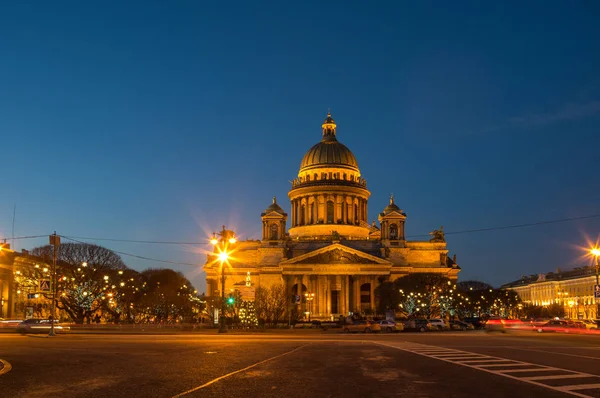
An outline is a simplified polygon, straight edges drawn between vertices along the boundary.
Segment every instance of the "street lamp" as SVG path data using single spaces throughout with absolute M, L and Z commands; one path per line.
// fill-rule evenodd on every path
M 600 266 L 600 249 L 596 247 L 592 249 L 591 248 L 590 253 L 595 256 L 596 260 L 595 269 L 596 282 L 596 286 L 594 288 L 594 299 L 596 296 L 596 290 L 595 290 L 600 284 L 599 278 Z M 597 308 L 596 309 L 596 319 L 600 318 L 600 299 L 596 299 Z
M 308 320 L 309 322 L 311 321 L 312 303 L 312 299 L 313 301 L 315 297 L 315 293 L 311 293 L 307 292 L 303 295 L 305 295 L 305 298 L 309 305 L 308 306 Z
M 220 263 L 221 283 L 221 307 L 219 319 L 219 333 L 226 333 L 225 318 L 225 310 L 226 306 L 225 299 L 225 275 L 224 271 L 226 262 L 228 262 L 230 253 L 229 244 L 235 244 L 237 240 L 233 231 L 227 230 L 223 224 L 222 231 L 218 233 L 213 233 L 213 236 L 209 242 L 215 247 L 215 251 L 218 252 L 217 257 Z

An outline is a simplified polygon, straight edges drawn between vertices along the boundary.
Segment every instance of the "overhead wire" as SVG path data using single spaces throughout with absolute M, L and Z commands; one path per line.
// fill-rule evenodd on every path
M 502 226 L 453 231 L 445 232 L 445 235 L 454 235 L 479 232 L 485 232 L 499 230 L 511 229 L 558 223 L 578 220 L 596 218 L 600 217 L 600 214 L 590 215 L 543 221 Z M 112 238 L 101 238 L 89 237 L 73 236 L 70 238 L 78 239 L 82 239 L 96 241 L 107 241 L 131 243 L 158 244 L 196 245 L 205 245 L 209 242 L 168 241 L 161 241 L 124 239 Z M 427 237 L 430 234 L 409 235 L 407 238 Z
M 115 253 L 132 257 L 144 260 L 152 261 L 169 264 L 178 265 L 194 266 L 198 266 L 198 264 L 189 263 L 172 261 L 159 259 L 138 255 L 125 252 L 111 249 L 110 250 Z M 84 244 L 89 244 L 89 242 L 86 242 L 71 238 L 71 237 L 60 235 L 61 237 L 74 242 Z

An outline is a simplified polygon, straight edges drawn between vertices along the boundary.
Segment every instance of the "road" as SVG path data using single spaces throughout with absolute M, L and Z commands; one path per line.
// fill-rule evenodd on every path
M 408 333 L 392 334 L 352 335 L 315 331 L 288 332 L 284 333 L 164 335 L 63 335 L 54 338 L 0 334 L 0 362 L 13 367 L 8 371 L 0 370 L 0 397 L 331 397 L 542 397 L 600 397 L 600 336 L 522 333 L 488 334 L 480 332 Z

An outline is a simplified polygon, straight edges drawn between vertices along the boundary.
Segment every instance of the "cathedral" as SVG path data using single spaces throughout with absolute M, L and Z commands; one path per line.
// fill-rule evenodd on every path
M 395 202 L 392 195 L 388 204 L 378 216 L 379 223 L 368 223 L 368 201 L 370 194 L 353 153 L 338 140 L 336 124 L 329 112 L 322 126 L 322 139 L 308 151 L 302 159 L 297 177 L 293 180 L 288 195 L 291 207 L 289 216 L 274 198 L 262 214 L 262 240 L 232 241 L 228 249 L 232 254 L 223 268 L 226 294 L 249 284 L 247 275 L 253 287 L 269 287 L 275 284 L 283 284 L 287 290 L 291 305 L 297 305 L 299 311 L 309 315 L 311 319 L 330 319 L 375 309 L 375 287 L 384 281 L 393 280 L 412 273 L 437 273 L 456 281 L 460 269 L 454 259 L 449 258 L 442 227 L 430 233 L 431 239 L 427 241 L 408 241 L 405 237 L 406 214 Z M 216 252 L 209 255 L 204 267 L 207 283 L 207 295 L 219 295 L 221 287 L 221 263 Z M 233 233 L 224 229 L 221 234 L 223 239 Z

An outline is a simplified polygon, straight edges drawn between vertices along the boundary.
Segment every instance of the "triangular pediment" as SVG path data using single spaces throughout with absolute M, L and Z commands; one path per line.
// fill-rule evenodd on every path
M 401 211 L 402 210 L 398 211 L 394 210 L 388 213 L 383 216 L 385 218 L 406 218 L 406 214 Z
M 391 265 L 391 262 L 364 252 L 336 243 L 335 243 L 330 245 L 282 262 L 280 265 L 297 264 L 362 264 Z
M 276 211 L 270 211 L 267 213 L 263 213 L 262 212 L 261 217 L 276 218 L 282 218 L 286 216 Z

